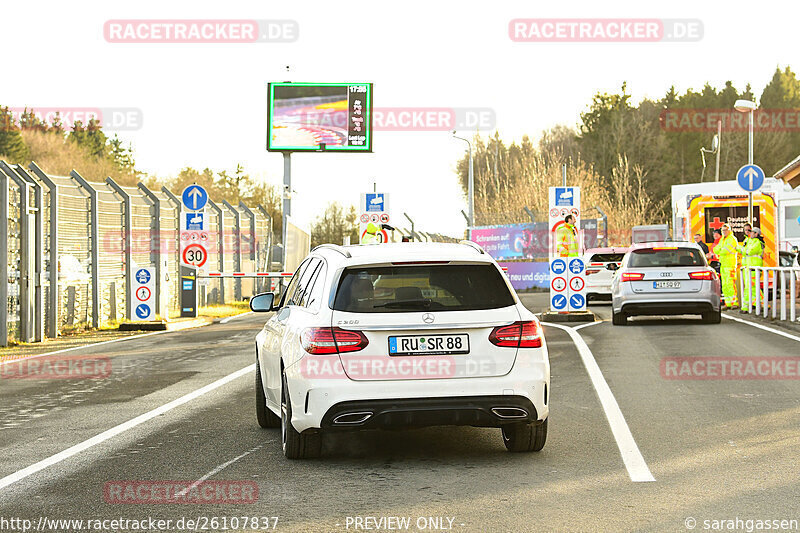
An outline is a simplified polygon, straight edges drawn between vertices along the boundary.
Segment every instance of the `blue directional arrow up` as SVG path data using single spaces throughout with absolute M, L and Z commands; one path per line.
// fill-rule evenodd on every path
M 182 194 L 182 201 L 186 208 L 192 210 L 200 210 L 204 208 L 208 201 L 208 195 L 206 190 L 202 186 L 194 184 L 196 185 L 191 185 L 185 189 Z
M 740 187 L 746 191 L 751 192 L 759 190 L 763 186 L 765 178 L 764 171 L 758 166 L 753 164 L 742 166 L 737 173 L 737 181 Z

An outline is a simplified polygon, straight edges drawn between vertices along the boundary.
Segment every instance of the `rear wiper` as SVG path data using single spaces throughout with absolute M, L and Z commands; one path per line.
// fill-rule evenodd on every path
M 397 300 L 388 302 L 381 304 L 374 305 L 373 308 L 380 308 L 384 307 L 389 308 L 420 307 L 424 309 L 430 308 L 432 301 L 431 299 L 423 298 L 424 299 L 419 299 Z

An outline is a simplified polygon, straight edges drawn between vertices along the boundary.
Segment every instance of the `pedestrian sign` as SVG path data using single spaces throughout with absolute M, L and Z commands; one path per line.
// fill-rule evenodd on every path
M 189 210 L 197 211 L 204 208 L 208 201 L 208 193 L 202 186 L 194 184 L 185 188 L 181 196 L 183 204 Z
M 764 183 L 765 179 L 764 171 L 758 166 L 753 164 L 741 166 L 737 173 L 737 182 L 742 189 L 749 192 L 753 192 L 759 190 Z
M 137 282 L 142 285 L 148 284 L 151 278 L 151 275 L 148 269 L 141 268 L 137 270 L 135 277 Z
M 553 273 L 558 274 L 564 273 L 567 267 L 566 262 L 562 259 L 556 259 L 551 262 L 551 269 Z
M 151 318 L 152 312 L 152 308 L 148 304 L 142 303 L 137 306 L 135 312 L 138 319 L 142 320 L 146 320 Z
M 557 292 L 561 292 L 567 287 L 567 283 L 564 277 L 557 276 L 553 278 L 551 284 L 552 289 Z
M 584 268 L 584 261 L 578 258 L 573 258 L 575 259 L 570 260 L 569 266 L 571 274 L 579 274 L 583 272 Z
M 570 279 L 569 284 L 571 291 L 577 293 L 583 291 L 585 284 L 583 277 L 577 276 Z
M 557 294 L 551 298 L 552 307 L 557 310 L 560 310 L 565 308 L 567 304 L 567 297 L 562 294 Z

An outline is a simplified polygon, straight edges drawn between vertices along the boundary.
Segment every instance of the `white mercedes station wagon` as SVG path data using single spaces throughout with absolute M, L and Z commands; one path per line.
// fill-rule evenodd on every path
M 501 428 L 506 449 L 517 452 L 542 450 L 546 440 L 550 374 L 548 354 L 540 323 L 522 304 L 498 264 L 475 243 L 463 240 L 461 244 L 429 243 L 406 243 L 348 246 L 324 245 L 315 248 L 298 268 L 277 305 L 271 292 L 252 297 L 251 310 L 259 312 L 275 311 L 256 338 L 256 408 L 258 422 L 264 428 L 281 427 L 283 454 L 292 459 L 319 456 L 323 437 L 328 432 L 365 429 L 393 429 L 453 425 Z

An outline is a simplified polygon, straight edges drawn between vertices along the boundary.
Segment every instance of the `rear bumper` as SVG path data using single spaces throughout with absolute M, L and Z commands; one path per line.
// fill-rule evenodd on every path
M 405 399 L 365 400 L 342 402 L 331 407 L 322 418 L 321 427 L 325 430 L 368 429 L 388 429 L 447 425 L 495 427 L 522 422 L 539 422 L 539 417 L 536 409 L 530 399 L 522 396 L 496 396 L 437 397 Z
M 507 375 L 482 377 L 369 381 L 355 381 L 347 378 L 342 369 L 329 378 L 311 378 L 302 372 L 300 364 L 290 365 L 285 369 L 292 408 L 292 424 L 298 432 L 326 428 L 356 429 L 370 427 L 399 427 L 441 425 L 501 426 L 507 420 L 512 422 L 544 420 L 548 415 L 550 372 L 546 343 L 541 348 L 520 350 L 511 371 Z M 506 419 L 490 410 L 499 406 L 525 409 L 524 418 Z M 345 424 L 334 424 L 333 420 L 340 414 L 364 412 L 363 421 L 357 416 L 345 418 Z
M 719 308 L 719 303 L 715 307 L 712 302 L 706 301 L 667 301 L 663 302 L 633 302 L 622 304 L 621 308 L 622 312 L 628 315 L 668 315 L 697 314 L 715 311 Z

